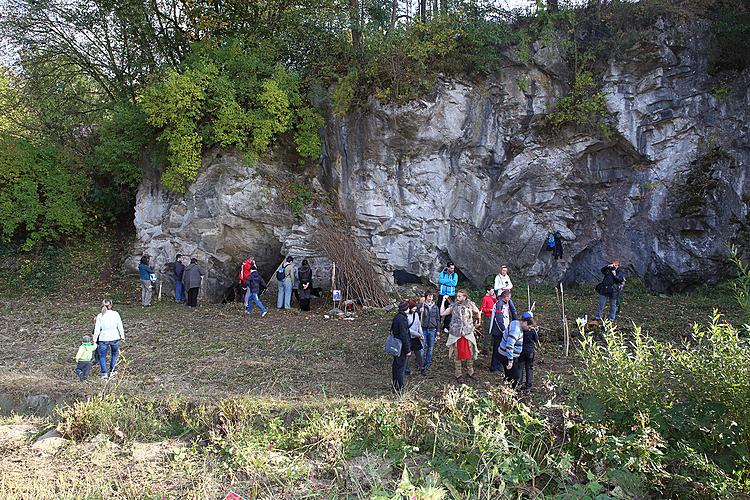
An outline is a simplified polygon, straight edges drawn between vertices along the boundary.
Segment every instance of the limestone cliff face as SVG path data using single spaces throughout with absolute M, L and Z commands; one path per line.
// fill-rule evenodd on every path
M 372 99 L 366 109 L 341 119 L 331 118 L 325 132 L 325 148 L 319 175 L 308 183 L 323 196 L 324 190 L 352 224 L 352 233 L 384 264 L 384 274 L 401 269 L 433 281 L 446 259 L 453 260 L 466 277 L 478 285 L 502 263 L 511 265 L 512 274 L 548 281 L 585 282 L 599 278 L 599 267 L 616 256 L 654 290 L 677 291 L 718 278 L 724 268 L 727 242 L 743 242 L 748 234 L 750 79 L 748 70 L 721 85 L 707 73 L 706 37 L 677 36 L 679 29 L 662 26 L 659 36 L 612 58 L 603 81 L 613 133 L 609 139 L 571 129 L 554 132 L 539 125 L 553 101 L 566 94 L 570 76 L 553 48 L 538 47 L 531 61 L 523 64 L 510 58 L 503 71 L 482 83 L 443 78 L 431 96 L 404 106 L 383 105 Z M 230 283 L 247 253 L 256 255 L 262 266 L 273 267 L 285 252 L 314 256 L 309 237 L 322 215 L 313 207 L 302 220 L 287 209 L 277 186 L 291 182 L 281 165 L 246 167 L 236 154 L 207 154 L 204 171 L 185 196 L 167 195 L 154 179 L 145 181 L 139 193 L 135 219 L 140 247 L 164 263 L 177 252 L 198 257 L 212 270 L 211 295 L 215 297 Z M 565 256 L 557 261 L 542 247 L 549 231 L 559 231 L 564 238 Z M 321 280 L 328 268 L 321 259 Z

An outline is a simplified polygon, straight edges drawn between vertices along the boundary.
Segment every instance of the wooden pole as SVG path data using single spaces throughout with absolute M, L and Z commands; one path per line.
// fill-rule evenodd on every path
M 528 283 L 527 284 L 527 293 L 529 312 L 531 309 L 531 304 L 530 291 L 530 287 Z
M 564 284 L 560 283 L 560 294 L 562 317 L 564 337 L 564 355 L 567 357 L 569 354 L 569 332 L 567 323 L 567 319 L 565 314 L 564 299 L 564 290 L 563 285 Z

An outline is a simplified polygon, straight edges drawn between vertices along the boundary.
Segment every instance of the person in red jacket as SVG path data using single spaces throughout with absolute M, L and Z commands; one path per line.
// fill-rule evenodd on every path
M 244 303 L 247 304 L 248 303 L 249 295 L 246 285 L 247 278 L 249 277 L 252 267 L 255 265 L 254 260 L 251 256 L 243 262 L 239 275 L 239 282 L 242 292 L 242 298 Z
M 487 343 L 487 339 L 490 337 L 489 330 L 491 322 L 492 311 L 497 301 L 493 287 L 488 287 L 486 291 L 486 295 L 483 297 L 480 308 L 483 316 L 483 332 L 482 341 L 483 345 Z

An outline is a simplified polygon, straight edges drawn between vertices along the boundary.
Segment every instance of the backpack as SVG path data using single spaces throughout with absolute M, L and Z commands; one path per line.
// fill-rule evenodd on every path
M 285 277 L 285 267 L 283 266 L 279 268 L 276 273 L 276 279 L 281 282 L 282 281 L 284 281 Z
M 596 285 L 595 289 L 598 294 L 608 297 L 612 296 L 614 291 L 614 287 L 611 285 L 606 285 L 602 282 L 601 282 Z
M 553 233 L 549 233 L 547 239 L 547 248 L 550 249 L 554 249 L 556 245 L 555 236 Z

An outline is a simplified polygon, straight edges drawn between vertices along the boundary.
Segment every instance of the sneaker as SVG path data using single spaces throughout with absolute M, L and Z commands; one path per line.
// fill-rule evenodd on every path
M 268 311 L 264 311 L 261 315 L 262 318 L 266 316 L 268 313 Z
M 447 334 L 448 332 L 449 334 L 449 332 L 448 328 L 444 328 L 443 331 L 443 332 Z
M 110 372 L 109 376 L 110 378 L 114 377 L 117 373 L 116 371 L 111 371 L 113 372 Z
M 108 379 L 108 375 L 106 374 L 102 374 L 101 376 L 102 380 L 106 380 Z

